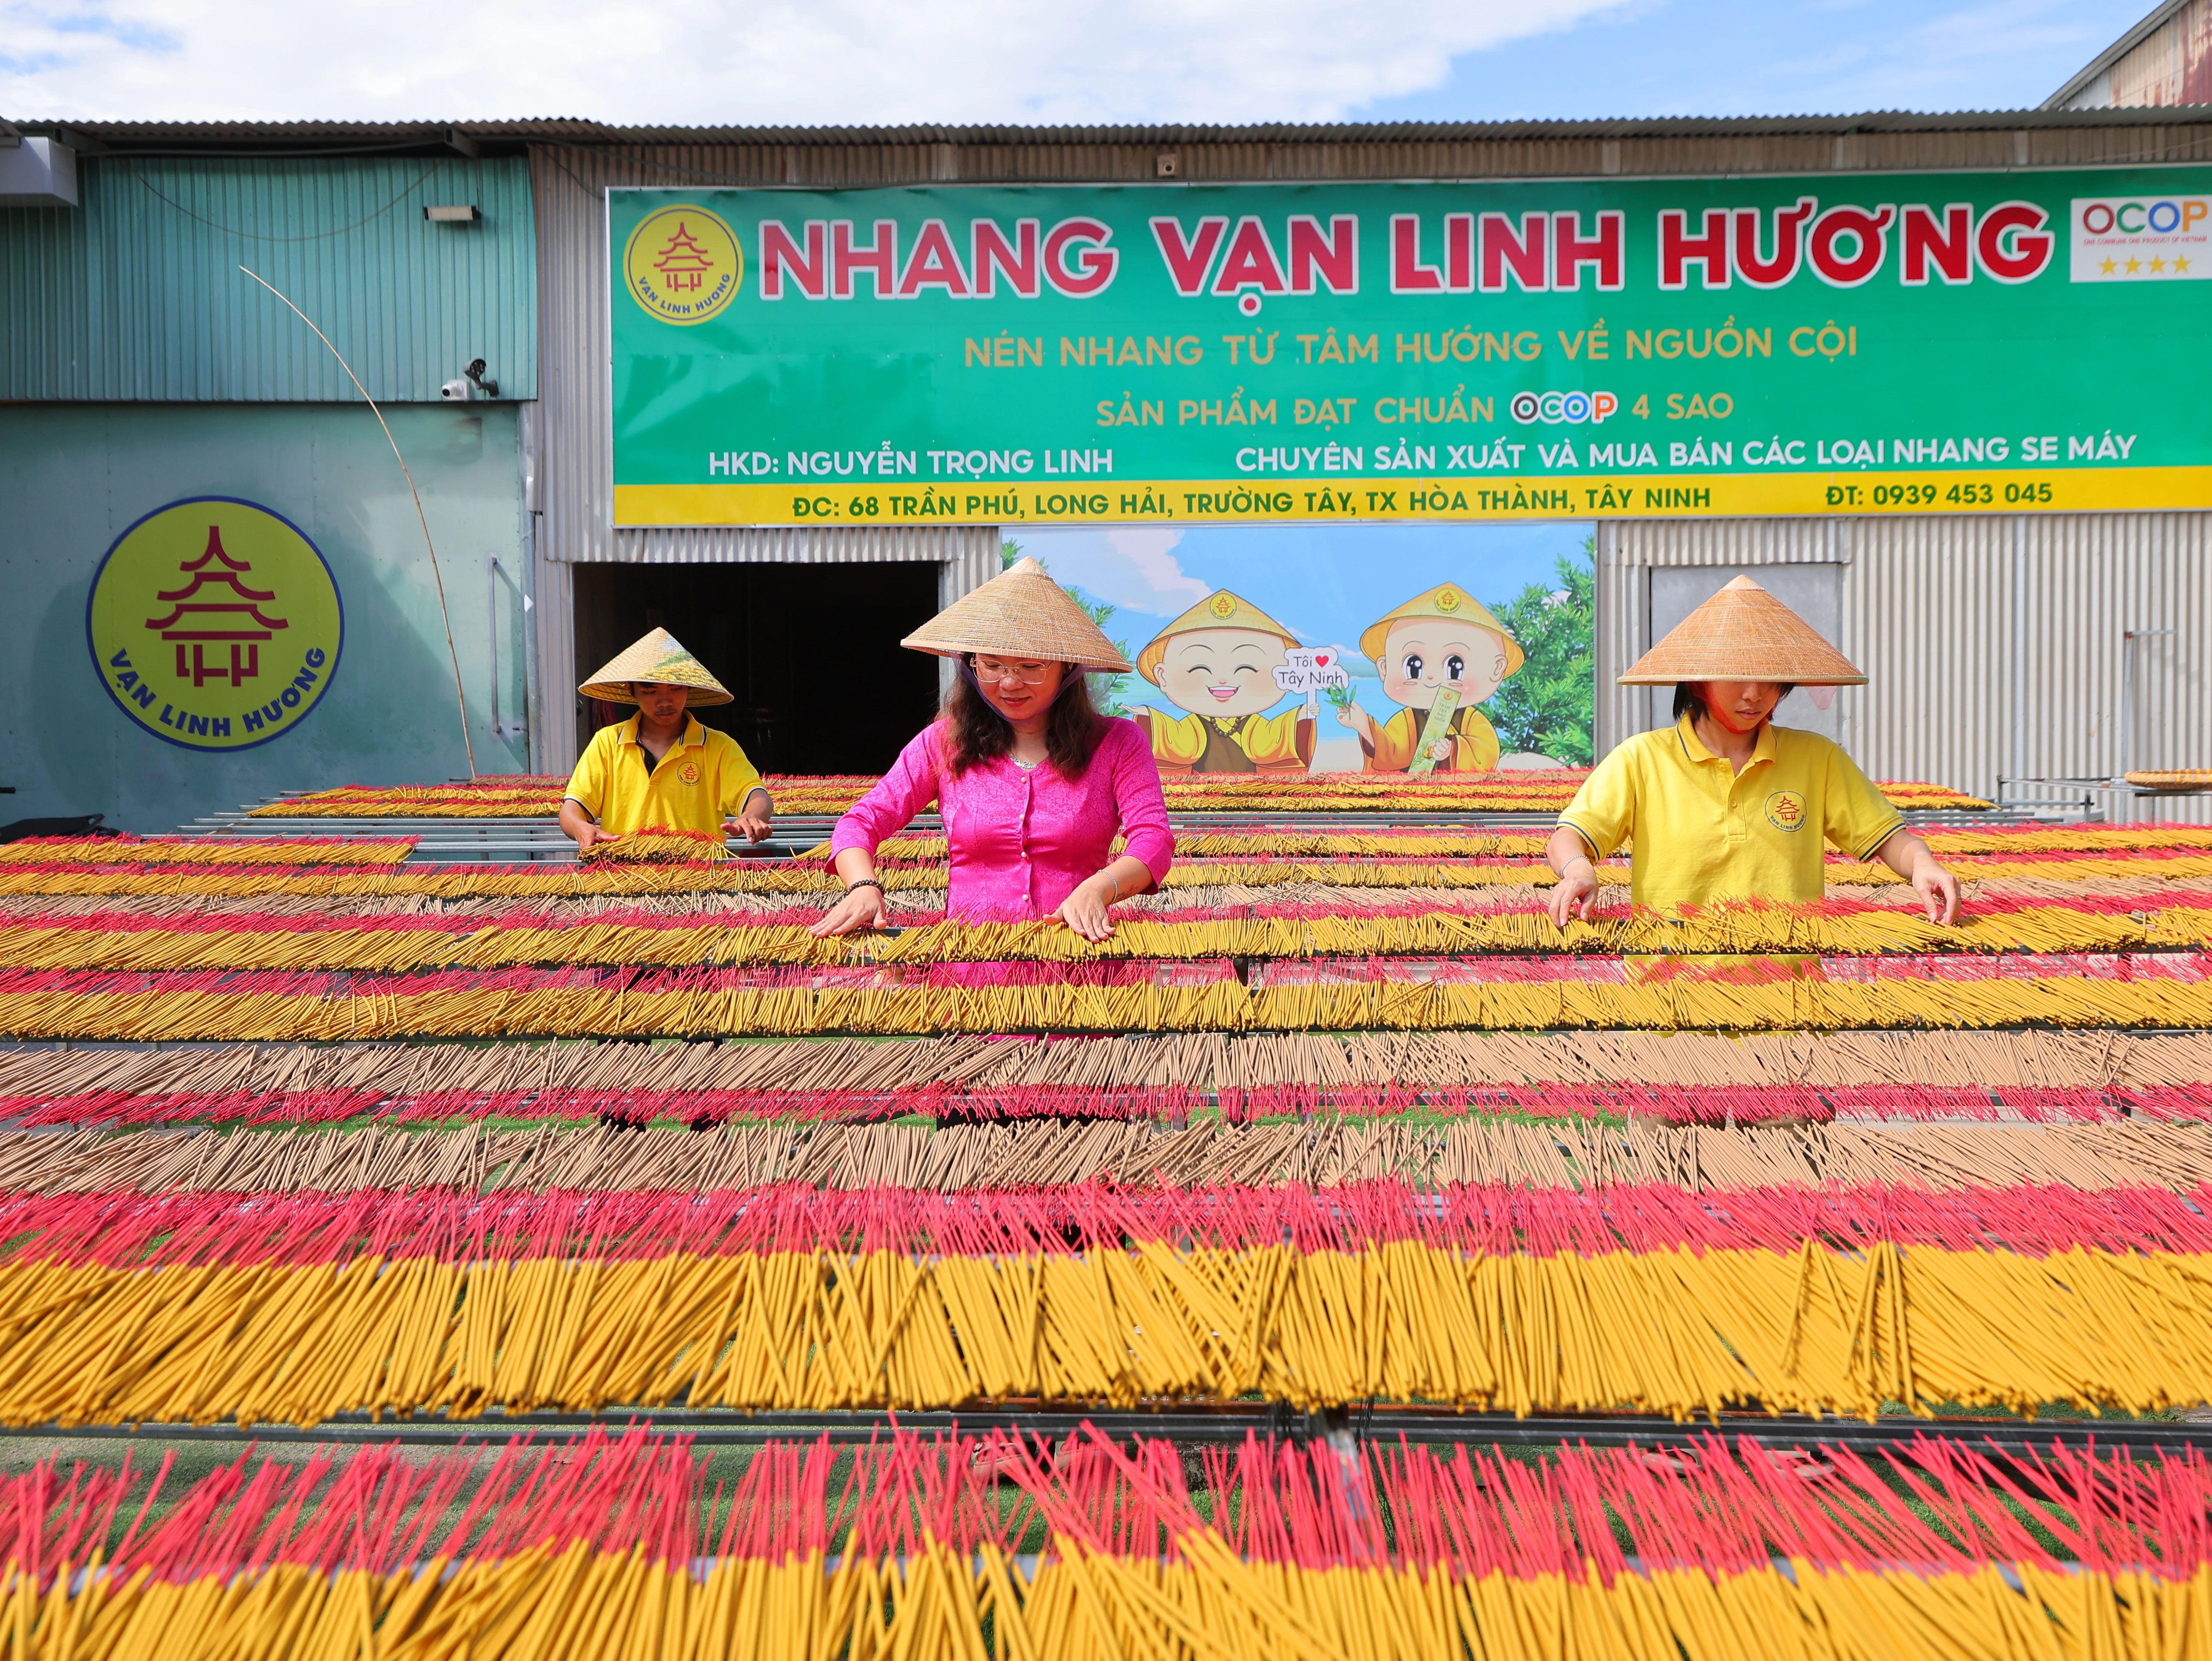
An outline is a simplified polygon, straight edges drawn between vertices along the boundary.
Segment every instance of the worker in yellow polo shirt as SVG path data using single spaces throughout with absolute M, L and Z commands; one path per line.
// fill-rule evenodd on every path
M 1809 625 L 1748 577 L 1738 576 L 1697 610 L 1619 679 L 1625 685 L 1674 684 L 1674 726 L 1635 736 L 1614 748 L 1583 782 L 1548 843 L 1547 859 L 1558 877 L 1549 910 L 1556 925 L 1590 916 L 1599 879 L 1593 862 L 1631 843 L 1632 901 L 1661 910 L 1729 897 L 1806 902 L 1823 897 L 1825 843 L 1862 861 L 1878 857 L 1916 890 L 1932 922 L 1955 921 L 1960 885 L 1838 745 L 1814 733 L 1771 725 L 1773 709 L 1796 685 L 1863 685 L 1866 678 Z
M 688 709 L 732 702 L 732 695 L 665 630 L 657 628 L 619 655 L 579 690 L 586 697 L 638 704 L 639 715 L 594 733 L 567 788 L 559 814 L 562 829 L 577 842 L 580 854 L 648 826 L 693 830 L 708 836 L 744 835 L 757 843 L 772 829 L 773 801 L 741 747 L 727 733 L 704 727 Z

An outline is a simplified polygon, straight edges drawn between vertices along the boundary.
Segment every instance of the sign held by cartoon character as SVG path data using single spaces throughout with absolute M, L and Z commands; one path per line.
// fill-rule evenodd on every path
M 1154 755 L 1163 775 L 1306 772 L 1312 760 L 1316 721 L 1310 703 L 1272 716 L 1266 713 L 1286 694 L 1281 676 L 1297 660 L 1314 657 L 1283 624 L 1225 588 L 1212 593 L 1172 622 L 1139 653 L 1135 667 L 1184 715 L 1174 719 L 1159 711 L 1139 711 L 1137 719 L 1149 732 Z
M 1491 697 L 1524 660 L 1523 650 L 1491 611 L 1458 585 L 1445 582 L 1413 598 L 1373 623 L 1360 636 L 1360 651 L 1376 664 L 1387 697 L 1401 707 L 1383 721 L 1353 703 L 1338 709 L 1337 720 L 1359 737 L 1365 772 L 1486 772 L 1498 769 L 1502 748 L 1494 727 L 1476 706 Z
M 1349 688 L 1350 674 L 1343 661 L 1343 648 L 1333 646 L 1316 648 L 1297 648 L 1286 654 L 1286 661 L 1273 671 L 1276 684 L 1285 693 L 1307 695 L 1310 711 L 1313 694 L 1325 690 Z

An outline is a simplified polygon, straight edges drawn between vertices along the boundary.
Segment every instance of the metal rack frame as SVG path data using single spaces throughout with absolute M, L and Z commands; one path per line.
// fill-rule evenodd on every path
M 451 1445 L 521 1435 L 558 1443 L 633 1427 L 691 1439 L 703 1446 L 744 1446 L 799 1439 L 862 1445 L 899 1431 L 933 1436 L 1018 1433 L 1057 1439 L 1089 1426 L 1119 1441 L 1143 1437 L 1185 1443 L 1230 1444 L 1251 1436 L 1303 1442 L 1348 1434 L 1353 1440 L 1535 1449 L 1577 1445 L 1604 1449 L 1680 1447 L 1709 1436 L 1747 1439 L 1773 1450 L 1842 1448 L 1863 1455 L 1893 1455 L 1922 1439 L 1942 1439 L 2006 1455 L 2094 1446 L 2141 1453 L 2212 1452 L 2212 1422 L 1886 1417 L 1875 1421 L 1747 1413 L 1687 1422 L 1640 1415 L 1516 1415 L 1361 1403 L 1334 1411 L 1299 1409 L 1279 1403 L 1152 1409 L 1042 1409 L 1015 1404 L 943 1411 L 723 1412 L 643 1409 L 627 1414 L 491 1413 L 479 1418 L 375 1418 L 352 1413 L 314 1426 L 158 1423 L 0 1427 L 0 1436 L 75 1440 Z

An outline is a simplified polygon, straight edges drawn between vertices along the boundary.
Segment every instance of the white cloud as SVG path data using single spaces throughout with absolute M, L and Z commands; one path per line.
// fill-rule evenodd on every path
M 1212 592 L 1212 586 L 1182 569 L 1173 551 L 1184 535 L 1181 530 L 1135 527 L 1107 531 L 1016 531 L 1026 538 L 1024 550 L 1042 559 L 1057 581 L 1080 587 L 1089 595 L 1121 609 L 1158 617 L 1176 616 Z
M 0 108 L 16 117 L 153 120 L 510 119 L 570 115 L 621 124 L 876 125 L 917 122 L 1077 123 L 1339 119 L 1372 100 L 1425 90 L 1447 79 L 1454 56 L 1571 25 L 1622 0 L 1405 0 L 1389 8 L 1350 0 L 360 0 L 306 7 L 292 0 L 0 0 Z
M 1212 586 L 1182 570 L 1173 552 L 1185 534 L 1180 531 L 1139 527 L 1105 532 L 1105 540 L 1153 596 L 1170 602 L 1178 612 L 1212 593 Z

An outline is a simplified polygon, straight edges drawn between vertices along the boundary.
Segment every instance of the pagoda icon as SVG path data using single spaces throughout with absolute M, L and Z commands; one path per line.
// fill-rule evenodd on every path
M 693 238 L 685 223 L 680 220 L 672 238 L 654 261 L 654 269 L 661 274 L 665 289 L 672 294 L 702 289 L 706 275 L 714 268 L 714 261 L 704 248 Z
M 234 689 L 259 674 L 258 642 L 273 639 L 274 631 L 289 627 L 288 620 L 265 618 L 259 606 L 275 598 L 273 591 L 258 591 L 246 587 L 239 575 L 251 570 L 251 563 L 234 559 L 222 547 L 219 526 L 210 525 L 205 550 L 198 558 L 180 563 L 180 570 L 192 580 L 175 591 L 157 591 L 157 599 L 173 604 L 168 616 L 149 619 L 144 625 L 176 646 L 175 673 L 179 681 L 189 678 L 196 691 L 210 678 L 228 678 Z M 228 663 L 209 661 L 206 654 L 210 644 L 228 644 Z M 217 594 L 204 600 L 195 598 L 210 587 Z

